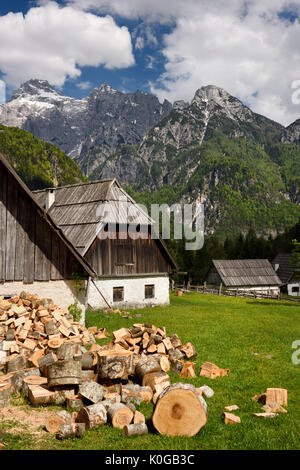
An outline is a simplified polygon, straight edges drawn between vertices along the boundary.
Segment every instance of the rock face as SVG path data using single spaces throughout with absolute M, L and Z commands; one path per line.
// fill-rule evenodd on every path
M 282 142 L 287 143 L 295 143 L 299 144 L 300 142 L 300 119 L 299 119 L 295 121 L 295 122 L 291 124 L 284 130 L 282 138 Z
M 101 147 L 100 154 L 109 155 L 119 144 L 136 144 L 150 128 L 166 116 L 173 106 L 166 101 L 161 105 L 157 98 L 150 94 L 139 92 L 126 94 L 112 88 L 108 85 L 104 84 L 97 88 L 87 97 L 81 100 L 65 96 L 58 92 L 45 80 L 29 80 L 16 91 L 9 102 L 0 106 L 0 123 L 6 126 L 19 127 L 30 132 L 38 138 L 56 145 L 73 158 L 79 158 L 80 164 L 83 155 L 96 147 Z M 92 169 L 83 160 L 82 165 L 88 175 Z
M 231 138 L 241 137 L 254 140 L 264 144 L 273 138 L 279 142 L 284 127 L 277 123 L 253 112 L 239 100 L 220 88 L 210 85 L 197 90 L 191 104 L 181 101 L 175 102 L 172 111 L 146 134 L 137 148 L 129 147 L 118 148 L 116 152 L 108 158 L 97 157 L 98 169 L 94 163 L 94 173 L 90 173 L 91 179 L 106 178 L 115 175 L 124 184 L 135 185 L 137 176 L 141 179 L 141 167 L 146 168 L 151 176 L 139 189 L 158 190 L 164 183 L 173 184 L 178 174 L 184 173 L 187 180 L 194 171 L 199 162 L 195 163 L 194 156 L 187 156 L 182 162 L 176 158 L 182 150 L 196 147 L 211 139 L 215 131 L 219 131 Z M 170 166 L 172 159 L 175 164 Z M 218 178 L 216 169 L 216 178 Z

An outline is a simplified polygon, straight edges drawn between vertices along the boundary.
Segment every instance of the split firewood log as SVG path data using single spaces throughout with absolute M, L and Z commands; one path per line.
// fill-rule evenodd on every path
M 207 406 L 205 401 L 202 396 L 198 394 L 194 386 L 188 384 L 178 383 L 170 386 L 163 391 L 157 399 L 152 419 L 154 426 L 159 433 L 174 436 L 194 436 L 207 423 Z
M 75 396 L 69 396 L 66 401 L 67 403 L 67 408 L 70 410 L 74 410 L 78 412 L 84 407 L 83 401 L 79 398 Z
M 143 379 L 142 385 L 150 387 L 155 394 L 155 386 L 164 382 L 170 383 L 170 379 L 168 375 L 168 374 L 165 373 L 161 371 L 162 372 L 154 372 L 146 374 Z
M 38 360 L 45 355 L 45 353 L 44 349 L 37 349 L 30 358 L 31 363 L 36 367 L 39 367 Z
M 266 393 L 266 402 L 267 406 L 270 403 L 274 403 L 274 402 L 280 405 L 288 405 L 288 393 L 287 389 L 279 388 L 267 388 Z
M 142 383 L 143 379 L 146 374 L 153 372 L 157 372 L 161 371 L 161 367 L 158 361 L 154 358 L 150 356 L 145 356 L 145 357 L 141 359 L 138 363 L 135 368 L 135 372 Z
M 82 408 L 79 412 L 77 418 L 77 423 L 85 423 L 87 429 L 91 429 L 94 427 L 104 424 L 106 424 L 107 420 L 107 413 L 105 407 L 100 403 L 92 405 Z
M 229 369 L 223 369 L 210 362 L 206 362 L 202 364 L 201 369 L 200 376 L 201 376 L 214 379 L 218 377 L 222 377 L 228 374 L 229 373 Z
M 145 422 L 145 417 L 141 412 L 137 411 L 135 411 L 133 420 L 133 424 L 145 423 L 146 421 Z
M 13 388 L 11 383 L 6 383 L 8 384 L 0 384 L 0 408 L 7 406 L 9 406 L 11 400 L 12 390 Z
M 189 342 L 184 345 L 180 346 L 180 349 L 183 353 L 187 359 L 189 359 L 196 356 L 197 354 L 196 350 L 192 344 L 192 343 Z
M 98 403 L 103 400 L 104 395 L 106 392 L 106 388 L 99 384 L 95 382 L 83 382 L 79 387 L 78 395 L 80 399 L 86 400 L 91 403 L 94 404 Z
M 182 378 L 194 378 L 196 377 L 195 370 L 196 363 L 194 362 L 186 361 L 183 366 L 180 374 Z
M 129 407 L 121 403 L 116 403 L 109 408 L 107 413 L 110 421 L 113 427 L 122 428 L 123 428 L 131 423 L 132 419 L 133 419 L 134 413 Z
M 49 415 L 51 416 L 46 417 L 45 423 L 45 427 L 48 432 L 52 434 L 55 434 L 59 432 L 62 425 L 64 424 L 71 425 L 72 420 L 70 414 L 64 411 L 57 413 Z
M 119 351 L 106 350 L 98 352 L 98 374 L 99 378 L 104 379 L 120 379 L 127 380 L 129 375 L 133 375 L 134 371 L 134 356 L 132 352 L 123 350 L 123 352 Z
M 64 385 L 80 384 L 81 378 L 81 364 L 79 361 L 69 360 L 64 360 L 62 361 L 58 361 L 51 365 L 47 367 L 48 385 L 50 388 L 55 386 Z
M 143 435 L 148 433 L 148 429 L 146 424 L 144 423 L 133 423 L 135 424 L 130 424 L 125 426 L 124 429 L 124 433 L 127 437 L 131 437 L 139 435 Z
M 224 420 L 225 424 L 234 424 L 241 423 L 241 418 L 231 413 L 225 412 L 223 413 L 224 417 Z

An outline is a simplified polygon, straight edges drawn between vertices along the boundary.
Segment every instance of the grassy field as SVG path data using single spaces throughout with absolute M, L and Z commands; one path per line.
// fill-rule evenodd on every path
M 198 351 L 196 372 L 198 376 L 202 362 L 211 361 L 224 368 L 231 368 L 228 376 L 214 380 L 199 377 L 193 379 L 185 380 L 171 374 L 171 382 L 187 381 L 198 387 L 207 384 L 214 389 L 215 395 L 208 400 L 208 423 L 196 436 L 191 438 L 162 436 L 154 432 L 151 424 L 152 404 L 142 404 L 139 409 L 145 413 L 150 431 L 149 435 L 132 438 L 126 438 L 121 431 L 108 425 L 86 432 L 82 439 L 72 439 L 61 442 L 46 433 L 39 439 L 25 431 L 21 434 L 11 434 L 9 422 L 0 422 L 0 426 L 6 430 L 4 441 L 8 444 L 8 449 L 86 449 L 136 450 L 143 449 L 155 450 L 264 449 L 299 449 L 300 423 L 300 366 L 292 363 L 292 342 L 300 339 L 300 305 L 286 301 L 254 300 L 203 295 L 189 293 L 179 297 L 171 295 L 171 306 L 131 311 L 131 318 L 124 318 L 118 314 L 92 313 L 87 314 L 87 326 L 106 327 L 109 333 L 121 327 L 129 327 L 136 322 L 152 323 L 158 326 L 166 326 L 168 334 L 177 333 L 183 342 L 191 341 Z M 267 387 L 280 387 L 288 389 L 288 414 L 281 414 L 275 419 L 261 420 L 252 416 L 253 412 L 261 412 L 261 405 L 250 400 L 254 394 L 265 392 Z M 240 425 L 225 425 L 222 416 L 224 406 L 237 404 L 240 409 L 235 413 L 240 416 L 242 421 Z

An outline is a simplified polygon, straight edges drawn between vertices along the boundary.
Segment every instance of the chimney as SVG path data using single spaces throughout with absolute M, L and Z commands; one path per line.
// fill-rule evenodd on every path
M 55 190 L 53 189 L 48 189 L 46 193 L 46 212 L 48 212 L 50 208 L 51 208 L 55 201 Z

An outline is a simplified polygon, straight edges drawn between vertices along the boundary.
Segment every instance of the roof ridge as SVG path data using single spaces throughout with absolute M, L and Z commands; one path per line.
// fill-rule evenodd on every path
M 66 188 L 78 186 L 82 186 L 96 184 L 110 182 L 108 181 L 112 182 L 116 181 L 116 178 L 109 178 L 101 180 L 96 180 L 85 182 L 78 183 L 60 186 L 54 187 L 50 187 L 39 190 L 35 190 L 31 192 L 35 193 L 39 193 L 44 192 L 51 189 L 52 190 L 54 190 Z

